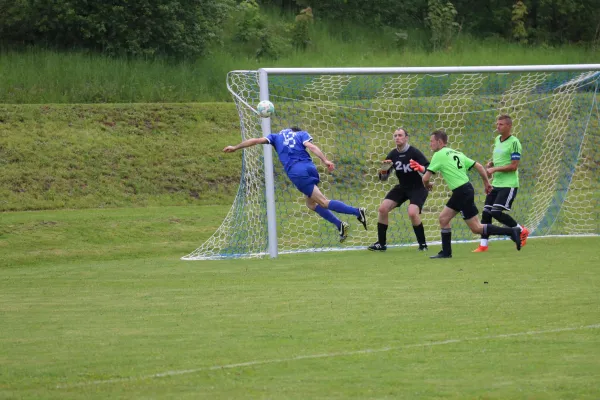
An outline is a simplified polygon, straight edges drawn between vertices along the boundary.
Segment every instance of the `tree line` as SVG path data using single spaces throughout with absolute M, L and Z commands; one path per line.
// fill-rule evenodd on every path
M 572 43 L 588 45 L 598 48 L 600 41 L 600 7 L 597 0 L 371 0 L 137 0 L 91 1 L 87 0 L 0 0 L 0 45 L 11 48 L 35 45 L 53 48 L 97 51 L 109 55 L 120 55 L 152 57 L 158 55 L 177 58 L 203 56 L 214 46 L 227 42 L 246 43 L 257 41 L 261 43 L 256 50 L 256 56 L 277 57 L 282 40 L 287 40 L 297 49 L 304 49 L 311 45 L 311 26 L 321 20 L 336 21 L 343 25 L 361 24 L 376 30 L 388 28 L 396 31 L 396 40 L 400 43 L 407 40 L 409 29 L 423 29 L 428 35 L 431 49 L 435 50 L 449 47 L 458 33 L 470 34 L 479 37 L 495 37 L 526 44 L 540 44 L 553 45 Z M 282 19 L 292 21 L 277 31 L 270 29 L 261 11 L 266 8 L 279 11 Z

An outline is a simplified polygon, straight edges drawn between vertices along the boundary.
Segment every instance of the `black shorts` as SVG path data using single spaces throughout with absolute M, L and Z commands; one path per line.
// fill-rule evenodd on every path
M 484 209 L 489 211 L 493 208 L 505 210 L 510 211 L 514 200 L 517 194 L 518 188 L 498 187 L 493 187 L 493 189 L 486 197 L 485 202 Z
M 451 196 L 446 205 L 448 207 L 458 212 L 462 215 L 463 219 L 467 220 L 477 215 L 478 215 L 478 210 L 475 204 L 474 197 L 474 189 L 470 182 L 465 184 L 454 189 Z
M 421 213 L 424 204 L 426 200 L 428 195 L 428 191 L 425 187 L 409 188 L 405 188 L 400 185 L 396 185 L 386 195 L 385 199 L 391 200 L 397 203 L 399 206 L 407 200 L 411 202 L 408 204 L 416 204 L 419 208 L 419 213 Z

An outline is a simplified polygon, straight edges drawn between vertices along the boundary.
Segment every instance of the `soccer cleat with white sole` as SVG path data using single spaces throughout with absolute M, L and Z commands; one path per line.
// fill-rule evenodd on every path
M 346 222 L 341 222 L 340 228 L 339 231 L 340 239 L 340 243 L 344 242 L 346 239 L 347 238 L 350 227 L 350 225 Z
M 386 251 L 387 247 L 386 245 L 382 245 L 378 242 L 377 242 L 367 248 L 369 249 L 367 250 L 379 252 L 383 252 Z
M 358 208 L 359 212 L 360 215 L 357 218 L 359 222 L 361 222 L 365 229 L 366 230 L 367 230 L 366 211 L 367 210 L 363 207 L 359 207 L 361 208 Z

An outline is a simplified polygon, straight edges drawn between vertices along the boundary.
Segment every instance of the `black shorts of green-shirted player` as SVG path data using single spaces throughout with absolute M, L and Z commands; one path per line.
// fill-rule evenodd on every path
M 420 252 L 427 249 L 425 234 L 420 215 L 428 193 L 422 182 L 422 174 L 410 168 L 409 161 L 413 159 L 425 166 L 429 165 L 429 161 L 422 152 L 408 143 L 408 132 L 403 128 L 397 128 L 393 134 L 396 147 L 388 153 L 378 173 L 380 181 L 387 181 L 391 170 L 395 171 L 399 184 L 394 186 L 387 194 L 378 209 L 378 241 L 367 248 L 371 251 L 385 251 L 387 247 L 387 231 L 389 223 L 389 213 L 394 209 L 400 206 L 408 200 L 409 204 L 407 210 L 419 247 Z
M 432 189 L 430 181 L 432 174 L 441 172 L 444 180 L 452 192 L 450 199 L 440 214 L 439 221 L 441 230 L 442 250 L 436 255 L 430 258 L 452 258 L 451 239 L 451 231 L 450 222 L 459 212 L 473 233 L 483 235 L 508 235 L 515 242 L 517 250 L 521 249 L 520 229 L 516 227 L 512 228 L 501 227 L 490 224 L 482 225 L 478 217 L 478 211 L 474 201 L 474 190 L 469 180 L 467 171 L 475 167 L 484 184 L 486 194 L 490 192 L 492 188 L 487 177 L 487 173 L 482 165 L 469 158 L 462 153 L 447 147 L 448 135 L 442 130 L 438 130 L 431 133 L 430 147 L 434 154 L 428 167 L 422 178 L 425 188 Z M 411 167 L 422 172 L 426 169 L 415 161 L 411 160 Z
M 513 202 L 516 198 L 519 186 L 519 174 L 518 170 L 521 157 L 522 148 L 519 139 L 511 134 L 512 120 L 509 115 L 500 115 L 496 121 L 496 131 L 500 134 L 495 137 L 492 159 L 486 165 L 486 171 L 489 177 L 493 176 L 492 181 L 493 190 L 486 197 L 481 219 L 482 223 L 492 223 L 492 218 L 509 227 L 520 227 L 522 246 L 525 245 L 530 232 L 527 228 L 517 223 L 507 212 L 511 210 Z M 488 251 L 488 235 L 482 235 L 480 244 L 473 252 L 479 253 Z

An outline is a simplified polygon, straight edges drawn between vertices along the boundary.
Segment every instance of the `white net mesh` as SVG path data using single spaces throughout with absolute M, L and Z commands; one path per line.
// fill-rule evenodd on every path
M 443 128 L 449 135 L 449 145 L 481 163 L 490 160 L 496 119 L 499 114 L 509 114 L 513 120 L 513 134 L 519 138 L 523 148 L 519 171 L 521 185 L 510 215 L 531 230 L 533 236 L 552 235 L 599 234 L 600 186 L 597 173 L 600 160 L 599 72 L 556 72 L 417 74 L 383 75 L 269 75 L 269 97 L 277 109 L 270 121 L 273 133 L 290 126 L 299 126 L 313 135 L 314 141 L 337 166 L 333 173 L 326 172 L 319 160 L 315 160 L 321 176 L 320 188 L 329 199 L 341 200 L 350 205 L 366 207 L 370 230 L 366 232 L 354 217 L 338 214 L 339 218 L 352 224 L 349 238 L 341 245 L 334 227 L 305 206 L 304 196 L 290 183 L 274 153 L 274 171 L 278 248 L 280 253 L 356 248 L 364 248 L 377 240 L 376 223 L 379 204 L 397 181 L 394 175 L 386 182 L 380 182 L 376 175 L 380 162 L 395 145 L 391 134 L 402 125 L 410 134 L 410 143 L 430 158 L 429 137 L 433 130 Z M 267 252 L 267 227 L 263 156 L 262 146 L 244 149 L 240 186 L 232 208 L 221 226 L 210 239 L 184 259 L 215 259 L 229 257 L 262 256 Z M 261 121 L 252 108 L 259 102 L 258 71 L 234 71 L 228 75 L 228 84 L 239 112 L 242 140 L 262 136 Z M 423 211 L 422 218 L 428 241 L 439 241 L 438 215 L 448 199 L 449 191 L 437 176 Z M 388 245 L 410 245 L 416 242 L 405 204 L 389 214 Z M 477 239 L 463 223 L 454 222 L 453 240 Z M 476 189 L 478 207 L 482 206 L 485 197 L 479 177 L 473 171 L 471 179 Z

